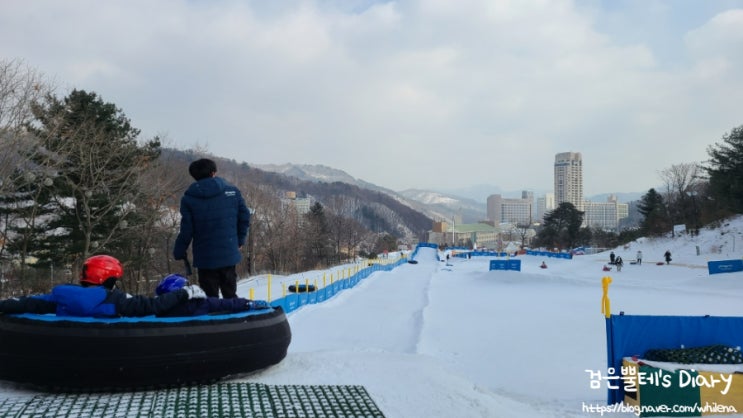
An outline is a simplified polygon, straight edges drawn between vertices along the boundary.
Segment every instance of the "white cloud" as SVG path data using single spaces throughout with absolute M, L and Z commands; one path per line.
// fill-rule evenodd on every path
M 207 143 L 213 153 L 252 163 L 316 163 L 346 170 L 353 176 L 391 188 L 469 185 L 471 178 L 509 190 L 551 188 L 554 153 L 570 151 L 583 152 L 587 193 L 646 190 L 660 182 L 656 172 L 673 164 L 706 159 L 705 149 L 733 127 L 742 124 L 735 104 L 741 101 L 742 10 L 724 10 L 709 14 L 703 24 L 670 32 L 669 17 L 678 12 L 673 3 L 655 2 L 646 11 L 634 2 L 612 4 L 611 18 L 648 24 L 642 12 L 664 21 L 666 39 L 675 39 L 687 55 L 670 66 L 652 38 L 629 40 L 604 29 L 600 11 L 582 8 L 571 1 L 410 1 L 392 2 L 331 2 L 299 1 L 287 3 L 216 1 L 125 2 L 55 1 L 15 2 L 5 6 L 0 21 L 0 48 L 11 58 L 21 58 L 67 85 L 94 91 L 123 109 L 145 136 L 164 132 L 181 147 Z M 699 6 L 684 13 L 709 13 L 708 7 Z

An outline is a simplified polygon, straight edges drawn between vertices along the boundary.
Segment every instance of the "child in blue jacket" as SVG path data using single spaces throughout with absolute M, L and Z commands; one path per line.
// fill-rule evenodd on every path
M 224 299 L 217 297 L 205 297 L 207 298 L 192 299 L 188 300 L 186 304 L 181 304 L 157 315 L 170 317 L 177 316 L 189 316 L 226 313 L 232 313 L 252 310 L 267 309 L 271 308 L 266 301 L 256 300 L 251 300 L 239 297 Z M 164 278 L 156 288 L 156 294 L 160 297 L 180 290 L 188 286 L 188 280 L 184 277 L 177 274 L 170 274 Z
M 132 296 L 116 288 L 116 282 L 123 277 L 123 268 L 118 259 L 107 255 L 96 255 L 87 259 L 83 265 L 79 285 L 56 285 L 49 294 L 29 296 L 0 301 L 0 313 L 54 313 L 60 316 L 116 317 L 122 316 L 137 317 L 152 315 L 160 315 L 187 304 L 189 300 L 203 299 L 207 297 L 199 286 L 185 286 L 178 290 L 158 297 Z

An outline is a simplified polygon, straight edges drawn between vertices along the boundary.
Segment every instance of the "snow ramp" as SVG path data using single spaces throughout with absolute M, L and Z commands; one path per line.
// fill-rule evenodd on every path
M 434 244 L 424 243 L 420 243 L 416 248 L 409 258 L 416 261 L 429 261 L 434 260 L 438 261 L 439 259 L 438 247 Z

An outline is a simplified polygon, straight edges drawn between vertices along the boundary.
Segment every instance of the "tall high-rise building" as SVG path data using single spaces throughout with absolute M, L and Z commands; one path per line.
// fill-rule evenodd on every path
M 582 162 L 582 158 L 581 153 L 567 152 L 556 154 L 554 166 L 554 188 L 555 200 L 556 206 L 564 202 L 568 202 L 572 204 L 579 210 L 583 211 L 584 206 L 583 195 Z

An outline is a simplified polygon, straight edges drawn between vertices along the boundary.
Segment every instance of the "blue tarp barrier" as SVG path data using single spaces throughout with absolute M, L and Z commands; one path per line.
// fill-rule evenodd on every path
M 708 264 L 708 270 L 710 275 L 712 274 L 727 273 L 743 271 L 743 259 L 737 259 L 733 260 L 709 261 Z
M 743 346 L 743 317 L 681 316 L 612 315 L 606 322 L 608 368 L 613 369 L 614 375 L 619 376 L 623 357 L 637 356 L 642 357 L 650 349 L 689 348 L 720 344 L 736 347 Z M 624 400 L 624 389 L 620 379 L 616 379 L 617 389 L 608 388 L 608 404 L 614 404 Z

